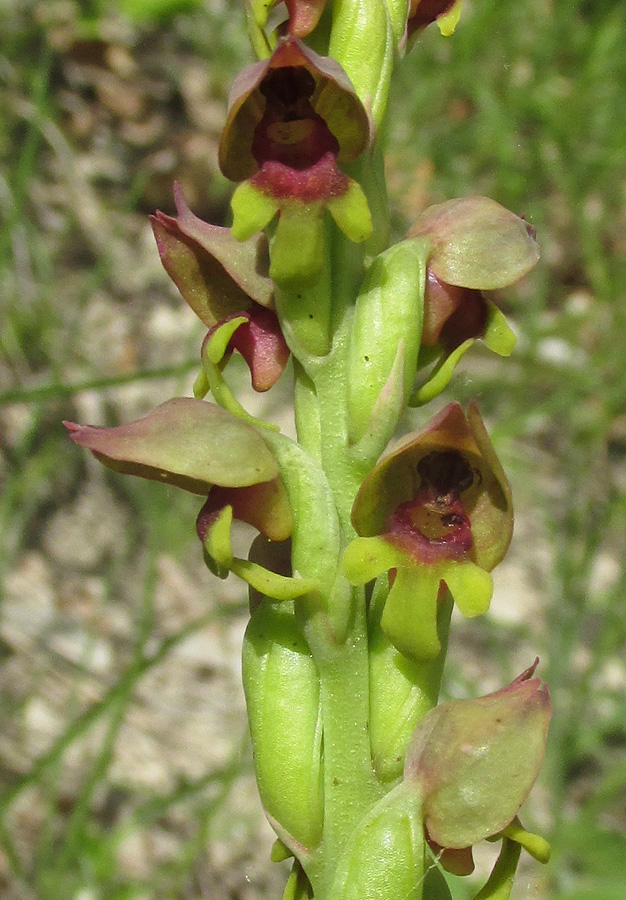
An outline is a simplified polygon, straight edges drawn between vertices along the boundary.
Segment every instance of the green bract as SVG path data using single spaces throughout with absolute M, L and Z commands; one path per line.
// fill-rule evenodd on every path
M 350 346 L 348 403 L 350 438 L 356 444 L 368 431 L 380 454 L 393 433 L 397 419 L 389 405 L 394 404 L 398 412 L 403 408 L 413 389 L 421 336 L 427 252 L 428 244 L 424 240 L 414 239 L 400 242 L 375 258 L 368 269 L 356 301 Z
M 422 893 L 422 882 L 424 871 L 424 840 L 418 791 L 407 791 L 402 784 L 392 790 L 375 805 L 357 825 L 348 843 L 337 868 L 337 874 L 329 896 L 335 900 L 420 900 Z
M 333 25 L 329 48 L 329 54 L 337 59 L 348 74 L 359 97 L 370 114 L 377 129 L 382 123 L 387 103 L 389 88 L 397 42 L 394 38 L 398 28 L 398 16 L 386 2 L 379 0 L 336 0 L 333 5 Z
M 250 729 L 255 750 L 254 760 L 261 799 L 266 811 L 289 843 L 295 841 L 308 849 L 315 847 L 321 838 L 323 819 L 322 748 L 322 728 L 319 675 L 309 649 L 295 621 L 293 609 L 273 606 L 264 601 L 253 614 L 247 629 L 243 647 L 243 679 L 248 709 Z

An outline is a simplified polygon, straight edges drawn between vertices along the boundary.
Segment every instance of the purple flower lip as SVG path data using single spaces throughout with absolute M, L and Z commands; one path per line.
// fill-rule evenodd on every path
M 364 481 L 353 506 L 352 520 L 358 534 L 364 536 L 379 535 L 406 549 L 417 559 L 432 562 L 455 559 L 468 559 L 490 572 L 504 556 L 511 538 L 513 518 L 510 488 L 475 405 L 471 403 L 466 416 L 459 404 L 451 404 L 436 416 L 419 432 L 407 435 L 397 448 L 382 458 Z
M 307 168 L 297 168 L 276 160 L 265 162 L 258 173 L 251 180 L 260 190 L 271 195 L 278 200 L 283 199 L 288 200 L 293 199 L 305 203 L 317 202 L 322 198 L 327 200 L 346 194 L 350 180 L 337 167 L 334 156 L 331 152 L 327 152 L 313 164 Z
M 418 462 L 416 469 L 422 481 L 412 500 L 399 505 L 389 518 L 387 539 L 413 556 L 419 561 L 430 563 L 443 560 L 462 559 L 471 552 L 473 544 L 470 519 L 463 504 L 461 493 L 472 487 L 476 477 L 480 480 L 480 472 L 475 474 L 467 460 L 457 451 L 432 452 Z

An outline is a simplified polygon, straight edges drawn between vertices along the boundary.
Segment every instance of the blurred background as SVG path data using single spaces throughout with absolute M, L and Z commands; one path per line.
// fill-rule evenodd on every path
M 135 418 L 169 397 L 191 392 L 203 330 L 162 271 L 146 215 L 158 208 L 172 214 L 171 181 L 179 179 L 196 214 L 227 224 L 230 187 L 218 172 L 216 151 L 230 80 L 249 59 L 242 4 L 229 0 L 3 0 L 0 9 L 0 492 L 0 894 L 4 900 L 250 900 L 280 897 L 286 870 L 268 861 L 272 837 L 256 799 L 239 674 L 239 647 L 248 616 L 245 593 L 233 578 L 220 583 L 204 569 L 193 526 L 199 500 L 106 471 L 67 440 L 61 419 L 110 424 Z M 537 228 L 543 258 L 536 271 L 500 302 L 520 338 L 514 356 L 506 362 L 475 347 L 429 415 L 451 399 L 477 397 L 514 488 L 517 530 L 509 556 L 495 573 L 496 593 L 489 617 L 455 624 L 444 695 L 472 697 L 508 682 L 538 654 L 556 706 L 546 763 L 522 820 L 553 841 L 553 859 L 545 869 L 526 857 L 513 896 L 519 900 L 624 900 L 626 877 L 626 579 L 622 563 L 626 531 L 626 53 L 626 4 L 617 0 L 469 0 L 452 40 L 428 28 L 399 69 L 391 101 L 387 166 L 397 236 L 425 206 L 456 196 L 485 193 L 525 217 Z M 264 415 L 284 419 L 289 372 L 269 395 L 253 400 Z M 473 895 L 465 879 L 454 884 L 455 900 Z M 483 877 L 494 850 L 480 851 L 477 865 Z M 246 377 L 234 360 L 228 372 L 245 387 Z M 406 426 L 424 422 L 424 412 L 412 411 Z

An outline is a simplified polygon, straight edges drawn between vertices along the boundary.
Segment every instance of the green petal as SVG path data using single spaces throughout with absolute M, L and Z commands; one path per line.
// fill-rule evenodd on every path
M 428 403 L 442 392 L 448 384 L 459 361 L 475 342 L 475 338 L 469 338 L 460 345 L 439 363 L 426 383 L 413 393 L 409 402 L 409 406 L 416 407 Z
M 222 360 L 227 350 L 229 342 L 233 335 L 241 325 L 249 321 L 248 316 L 238 316 L 226 321 L 214 330 L 206 345 L 205 352 L 207 357 L 214 365 L 218 365 Z
M 488 315 L 486 328 L 482 339 L 488 348 L 502 357 L 507 357 L 513 352 L 517 339 L 516 335 L 509 325 L 503 313 L 491 302 L 487 300 L 488 310 Z
M 474 900 L 509 900 L 521 851 L 520 845 L 505 838 L 500 853 L 493 870 L 485 886 L 475 895 Z
M 73 441 L 92 451 L 102 463 L 113 470 L 175 485 L 196 494 L 206 494 L 212 485 L 227 487 L 243 487 L 271 480 L 278 475 L 278 466 L 273 455 L 258 432 L 252 427 L 219 407 L 195 398 L 175 398 L 166 402 L 139 420 L 115 427 L 100 427 L 67 423 Z
M 224 356 L 228 342 L 233 334 L 242 323 L 248 320 L 244 317 L 238 317 L 227 322 L 216 330 L 206 344 L 202 361 L 204 379 L 198 378 L 196 383 L 199 390 L 203 390 L 206 382 L 217 404 L 226 411 L 252 426 L 278 432 L 280 427 L 250 415 L 234 396 L 220 369 L 220 364 Z M 194 394 L 197 389 L 194 384 Z
M 360 243 L 370 237 L 373 230 L 372 219 L 366 197 L 361 187 L 357 182 L 350 180 L 349 187 L 345 194 L 333 198 L 327 204 L 328 209 L 340 230 L 353 242 Z
M 342 561 L 343 572 L 350 583 L 355 586 L 365 584 L 392 568 L 404 562 L 404 558 L 392 544 L 380 537 L 376 537 L 356 538 L 349 544 L 344 553 Z
M 381 628 L 399 651 L 408 657 L 417 660 L 426 660 L 433 659 L 439 654 L 441 647 L 437 632 L 437 601 L 441 577 L 438 567 L 404 567 L 397 570 L 396 577 L 383 610 L 381 621 Z
M 459 610 L 466 617 L 471 618 L 488 612 L 493 592 L 493 581 L 490 574 L 475 564 L 469 561 L 447 563 L 441 569 L 441 577 L 450 591 Z
M 232 524 L 233 512 L 232 506 L 228 505 L 222 509 L 209 529 L 204 542 L 205 549 L 217 566 L 226 569 L 230 569 L 233 561 L 233 557 L 230 536 L 230 532 Z
M 233 223 L 231 229 L 233 236 L 240 241 L 247 240 L 259 231 L 265 228 L 278 212 L 278 204 L 274 198 L 263 192 L 249 181 L 244 181 L 236 189 L 231 199 L 231 204 L 233 215 Z
M 514 821 L 504 829 L 503 835 L 511 840 L 516 842 L 522 846 L 532 857 L 543 864 L 548 864 L 551 854 L 551 847 L 549 843 L 539 835 L 526 831 L 522 826 L 517 816 Z
M 317 590 L 319 585 L 314 579 L 283 576 L 271 571 L 256 563 L 246 560 L 235 558 L 230 565 L 231 571 L 245 581 L 253 588 L 271 600 L 282 601 L 293 600 Z

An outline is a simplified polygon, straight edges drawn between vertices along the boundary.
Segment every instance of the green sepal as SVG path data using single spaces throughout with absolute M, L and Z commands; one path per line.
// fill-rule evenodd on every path
M 278 212 L 279 206 L 275 199 L 258 188 L 251 181 L 243 181 L 235 190 L 231 199 L 231 206 L 233 214 L 231 233 L 238 241 L 245 241 L 266 227 Z M 273 277 L 270 269 L 270 278 Z
M 233 556 L 230 535 L 233 517 L 233 506 L 227 505 L 220 511 L 208 530 L 204 543 L 206 552 L 219 568 L 230 570 L 233 562 Z
M 348 188 L 346 192 L 333 198 L 327 202 L 327 208 L 341 231 L 354 243 L 361 243 L 366 240 L 372 235 L 373 227 L 372 218 L 366 197 L 360 185 L 355 181 L 350 179 Z
M 414 407 L 425 405 L 441 393 L 449 383 L 459 361 L 475 342 L 475 338 L 469 338 L 447 356 L 443 355 L 427 382 L 420 387 L 411 395 L 408 405 Z
M 493 580 L 491 575 L 471 561 L 464 560 L 462 561 L 453 561 L 443 564 L 439 569 L 440 577 L 446 584 L 459 610 L 465 617 L 470 618 L 487 613 L 493 593 Z
M 279 837 L 290 846 L 290 837 L 303 847 L 310 849 L 316 846 L 321 838 L 323 822 L 322 733 L 319 676 L 308 645 L 295 619 L 292 604 L 273 605 L 265 599 L 251 617 L 243 642 L 243 678 L 257 781 L 262 802 L 267 813 L 282 830 L 278 830 Z
M 231 561 L 229 568 L 232 572 L 245 581 L 253 588 L 272 600 L 277 601 L 289 601 L 317 590 L 319 586 L 316 580 L 309 578 L 288 577 L 276 573 L 256 563 L 235 557 Z
M 488 348 L 492 351 L 503 357 L 507 357 L 511 355 L 516 344 L 517 338 L 514 332 L 509 325 L 503 313 L 491 302 L 487 301 L 488 310 L 487 315 L 487 323 L 482 339 Z
M 442 576 L 439 567 L 415 567 L 399 567 L 381 617 L 381 628 L 399 651 L 411 659 L 418 660 L 431 660 L 438 656 L 441 646 L 437 630 L 437 600 Z
M 501 851 L 487 882 L 482 889 L 478 891 L 473 900 L 509 900 L 521 851 L 521 845 L 504 837 Z
M 328 895 L 334 900 L 421 900 L 424 869 L 424 833 L 419 792 L 403 782 L 390 791 L 367 812 L 357 825 L 349 839 L 337 866 L 336 875 Z
M 277 285 L 294 288 L 310 286 L 318 280 L 324 261 L 323 206 L 321 202 L 306 204 L 294 200 L 281 205 L 280 215 L 274 236 L 270 245 L 270 276 Z

